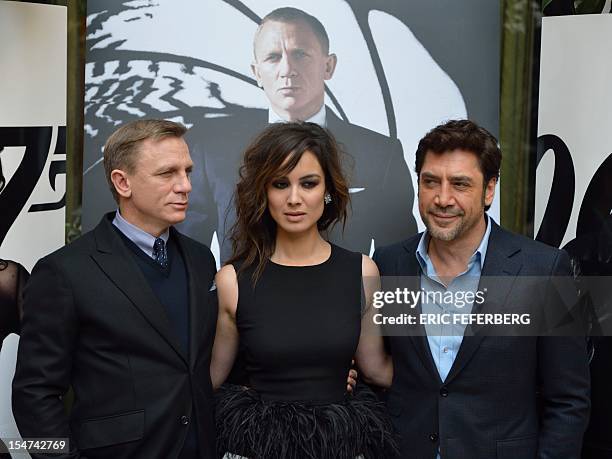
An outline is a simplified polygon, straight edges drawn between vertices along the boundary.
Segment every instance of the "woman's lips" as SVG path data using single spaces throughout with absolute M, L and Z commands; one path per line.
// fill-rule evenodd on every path
M 298 222 L 302 220 L 306 214 L 307 213 L 301 212 L 286 212 L 285 215 L 287 219 L 291 222 Z

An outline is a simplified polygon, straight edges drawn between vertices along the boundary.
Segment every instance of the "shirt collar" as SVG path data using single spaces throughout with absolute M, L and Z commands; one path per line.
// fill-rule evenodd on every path
M 326 126 L 326 108 L 324 103 L 316 114 L 304 121 L 314 123 L 324 127 Z M 269 113 L 268 121 L 270 124 L 275 123 L 281 123 L 287 121 L 276 113 L 271 107 Z
M 491 224 L 490 217 L 485 213 L 486 230 L 479 245 L 469 260 L 468 265 L 477 259 L 479 260 L 480 268 L 482 270 L 484 263 L 491 231 Z M 429 260 L 429 256 L 427 251 L 430 237 L 427 230 L 421 236 L 416 252 L 416 257 L 423 272 L 426 272 L 427 263 Z
M 112 224 L 120 230 L 123 234 L 140 248 L 144 252 L 153 258 L 153 249 L 156 238 L 138 227 L 130 223 L 121 216 L 121 215 L 118 209 L 113 220 Z M 169 237 L 169 229 L 168 229 L 159 236 L 167 244 Z

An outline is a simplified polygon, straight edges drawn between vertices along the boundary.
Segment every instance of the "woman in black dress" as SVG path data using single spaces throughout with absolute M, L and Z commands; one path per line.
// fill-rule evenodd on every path
M 334 223 L 344 224 L 349 203 L 348 187 L 342 172 L 337 143 L 328 131 L 313 123 L 288 123 L 269 126 L 246 150 L 235 197 L 237 220 L 232 232 L 233 256 L 216 276 L 219 304 L 219 315 L 211 368 L 212 385 L 217 388 L 227 377 L 239 348 L 245 359 L 249 387 L 223 386 L 219 392 L 217 407 L 218 446 L 220 454 L 227 452 L 251 458 L 385 458 L 393 448 L 392 429 L 383 406 L 368 389 L 359 390 L 353 395 L 346 395 L 346 377 L 354 357 L 363 380 L 384 387 L 390 386 L 393 371 L 390 357 L 386 355 L 381 337 L 372 320 L 372 311 L 361 298 L 370 298 L 378 280 L 378 270 L 370 258 L 329 243 L 323 235 Z

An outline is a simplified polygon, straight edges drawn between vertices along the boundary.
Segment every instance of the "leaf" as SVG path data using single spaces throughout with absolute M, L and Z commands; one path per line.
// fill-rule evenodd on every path
M 574 3 L 576 14 L 601 14 L 607 0 L 575 0 Z
M 542 6 L 542 11 L 544 11 L 547 6 L 553 1 L 551 0 L 544 0 Z

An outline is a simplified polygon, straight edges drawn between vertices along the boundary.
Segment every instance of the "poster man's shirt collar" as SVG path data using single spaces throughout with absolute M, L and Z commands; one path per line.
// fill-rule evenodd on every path
M 326 128 L 326 108 L 324 103 L 316 114 L 304 121 L 314 123 Z M 270 108 L 269 111 L 268 121 L 270 124 L 274 123 L 285 122 L 287 121 L 276 113 L 273 109 Z

